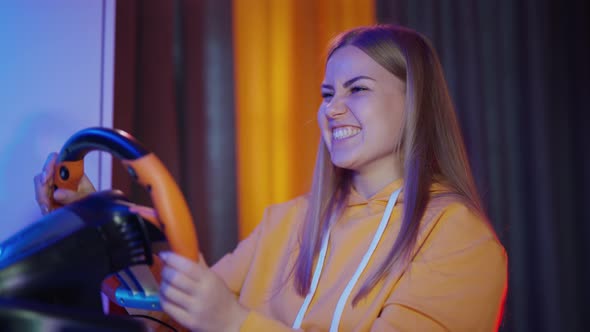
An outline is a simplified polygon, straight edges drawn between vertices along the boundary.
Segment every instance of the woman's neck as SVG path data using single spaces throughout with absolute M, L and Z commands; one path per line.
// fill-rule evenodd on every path
M 353 172 L 352 184 L 356 191 L 365 198 L 367 199 L 371 197 L 387 186 L 387 185 L 404 176 L 401 167 L 390 167 L 385 169 L 360 172 Z

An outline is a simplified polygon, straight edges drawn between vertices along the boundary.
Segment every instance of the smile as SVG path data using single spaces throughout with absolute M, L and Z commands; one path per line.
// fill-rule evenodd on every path
M 332 138 L 335 140 L 342 140 L 350 137 L 355 136 L 360 133 L 361 129 L 357 127 L 354 127 L 348 126 L 346 127 L 342 127 L 334 128 L 332 132 Z

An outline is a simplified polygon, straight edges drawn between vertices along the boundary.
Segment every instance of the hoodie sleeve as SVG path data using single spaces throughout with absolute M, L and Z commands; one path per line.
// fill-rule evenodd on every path
M 273 319 L 269 317 L 255 311 L 250 311 L 250 312 L 246 319 L 240 328 L 240 332 L 247 332 L 270 331 L 280 332 L 297 331 L 303 331 L 293 329 L 281 322 Z
M 381 313 L 372 326 L 372 331 L 495 331 L 500 323 L 507 285 L 507 255 L 491 229 L 478 217 L 473 214 L 463 205 L 455 204 L 445 211 L 404 274 L 400 279 L 398 285 L 386 302 Z
M 261 234 L 268 218 L 269 210 L 268 207 L 264 213 L 263 219 L 251 234 L 245 239 L 241 241 L 233 252 L 228 254 L 223 257 L 214 265 L 211 268 L 226 284 L 231 291 L 236 294 L 239 294 L 254 257 L 257 247 L 260 242 Z

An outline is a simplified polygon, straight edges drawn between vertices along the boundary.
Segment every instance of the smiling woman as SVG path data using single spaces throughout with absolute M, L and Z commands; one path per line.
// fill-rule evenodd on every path
M 473 180 L 453 107 L 436 53 L 425 38 L 412 30 L 397 26 L 374 26 L 353 29 L 342 34 L 334 40 L 327 59 L 325 77 L 321 88 L 323 100 L 318 113 L 318 122 L 322 133 L 311 192 L 288 202 L 268 207 L 260 226 L 233 251 L 211 269 L 239 299 L 226 305 L 232 314 L 227 320 L 240 325 L 243 331 L 269 330 L 278 331 L 296 329 L 342 331 L 446 331 L 450 330 L 487 331 L 498 329 L 507 283 L 507 257 L 482 208 Z M 208 303 L 207 296 L 197 296 L 186 302 L 177 298 L 194 317 L 209 317 L 208 310 L 194 309 Z M 194 290 L 199 288 L 199 277 L 194 276 Z M 203 326 L 193 320 L 194 327 Z

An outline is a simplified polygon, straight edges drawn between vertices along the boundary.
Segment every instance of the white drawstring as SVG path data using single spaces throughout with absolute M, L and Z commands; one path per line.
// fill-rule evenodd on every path
M 295 329 L 299 329 L 304 316 L 313 297 L 316 291 L 325 258 L 329 239 L 329 230 L 323 240 L 321 250 L 319 256 L 313 276 L 309 291 L 297 315 L 292 327 Z
M 384 213 L 377 230 L 368 249 L 352 277 L 341 295 L 334 311 L 330 329 L 330 332 L 337 332 L 345 305 L 350 295 L 360 276 L 365 269 L 379 242 L 383 234 L 391 216 L 394 207 L 401 190 L 401 188 L 391 194 Z M 323 239 L 321 251 L 314 272 L 310 289 L 300 309 L 292 326 L 295 329 L 299 329 L 301 325 L 303 318 L 316 291 L 320 275 L 322 271 L 328 244 L 330 231 L 328 231 Z

